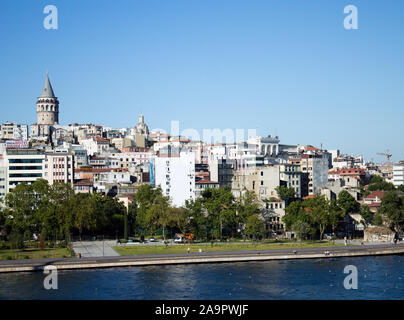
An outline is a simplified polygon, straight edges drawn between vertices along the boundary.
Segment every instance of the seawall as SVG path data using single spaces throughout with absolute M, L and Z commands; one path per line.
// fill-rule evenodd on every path
M 363 246 L 300 248 L 293 248 L 274 250 L 254 250 L 223 252 L 213 252 L 182 254 L 148 255 L 110 257 L 88 258 L 45 259 L 31 260 L 16 260 L 0 261 L 0 272 L 25 272 L 40 271 L 53 266 L 60 270 L 124 267 L 183 264 L 210 263 L 222 263 L 256 261 L 282 260 L 303 259 L 324 259 L 346 257 L 355 257 L 404 254 L 404 244 L 388 244 L 384 245 L 367 245 Z

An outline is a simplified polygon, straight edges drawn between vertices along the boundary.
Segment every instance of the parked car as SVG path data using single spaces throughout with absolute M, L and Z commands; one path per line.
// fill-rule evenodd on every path
M 334 235 L 333 234 L 329 234 L 327 233 L 323 235 L 323 239 L 331 240 L 334 239 Z
M 183 238 L 181 237 L 177 237 L 174 239 L 174 243 L 182 243 L 183 242 Z
M 150 239 L 149 237 L 149 242 L 157 242 L 155 238 L 151 237 Z

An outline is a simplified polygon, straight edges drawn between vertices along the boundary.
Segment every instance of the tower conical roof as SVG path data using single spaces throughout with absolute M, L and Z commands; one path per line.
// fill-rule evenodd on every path
M 43 89 L 42 88 L 42 93 L 40 97 L 43 98 L 56 98 L 53 91 L 48 75 L 48 73 L 47 71 L 45 83 Z

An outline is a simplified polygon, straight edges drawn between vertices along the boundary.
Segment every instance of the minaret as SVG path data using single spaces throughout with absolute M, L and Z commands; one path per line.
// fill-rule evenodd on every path
M 37 122 L 38 126 L 51 126 L 59 123 L 59 102 L 53 91 L 49 78 L 47 71 L 44 87 L 43 87 L 41 96 L 38 99 L 36 103 L 37 107 Z

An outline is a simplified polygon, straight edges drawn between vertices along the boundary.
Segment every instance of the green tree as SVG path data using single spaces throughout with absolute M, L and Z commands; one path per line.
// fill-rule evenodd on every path
M 360 208 L 360 214 L 363 220 L 362 219 L 364 226 L 365 224 L 365 228 L 366 227 L 372 224 L 374 219 L 374 214 L 370 209 L 368 206 L 364 205 L 363 204 Z
M 385 193 L 382 199 L 382 203 L 379 209 L 379 213 L 383 215 L 387 218 L 389 222 L 391 227 L 393 227 L 397 231 L 402 231 L 402 225 L 404 222 L 404 204 L 403 197 L 399 197 L 395 191 L 390 191 Z
M 293 225 L 298 221 L 305 221 L 305 222 L 309 221 L 309 218 L 303 207 L 302 202 L 298 201 L 294 201 L 285 209 L 286 213 L 283 217 L 282 220 L 284 223 L 287 230 L 291 230 L 293 229 Z
M 290 200 L 294 199 L 295 197 L 295 189 L 292 187 L 288 187 L 281 185 L 275 188 L 275 189 L 277 193 L 280 198 L 281 199 L 285 201 L 286 206 L 288 206 Z
M 343 209 L 345 214 L 356 213 L 359 209 L 359 204 L 355 199 L 348 191 L 344 190 L 339 193 L 337 201 L 337 205 L 342 209 Z
M 377 175 L 374 175 L 371 179 L 367 190 L 370 191 L 380 191 L 378 190 L 387 191 L 391 191 L 395 190 L 395 185 L 386 181 L 381 177 Z
M 207 233 L 208 221 L 206 216 L 205 218 L 203 203 L 201 197 L 196 199 L 186 200 L 185 204 L 186 210 L 185 214 L 188 224 L 188 228 L 192 234 L 193 234 L 198 238 L 202 238 L 206 237 L 207 241 Z
M 265 225 L 263 221 L 260 218 L 258 214 L 253 214 L 247 218 L 247 221 L 245 229 L 245 233 L 251 237 L 251 238 L 256 239 L 263 235 L 265 232 Z
M 331 226 L 333 234 L 335 234 L 336 227 L 337 227 L 339 223 L 343 220 L 344 216 L 344 211 L 338 206 L 336 201 L 335 199 L 331 199 L 331 201 L 329 201 L 328 206 L 329 222 Z
M 223 237 L 223 231 L 226 227 L 232 231 L 238 225 L 237 210 L 235 200 L 230 188 L 224 187 L 220 188 L 211 188 L 205 189 L 202 195 L 203 199 L 202 199 L 204 207 L 207 209 L 208 214 L 207 221 L 208 219 L 208 224 L 212 231 L 214 230 L 214 227 L 218 227 L 219 229 L 216 235 L 221 238 Z
M 382 226 L 384 223 L 382 215 L 379 213 L 378 213 L 374 215 L 373 222 L 376 226 Z
M 297 220 L 293 225 L 292 228 L 297 234 L 298 237 L 300 241 L 307 237 L 311 230 L 310 224 L 301 220 Z
M 318 195 L 313 198 L 308 199 L 303 201 L 303 205 L 311 219 L 311 225 L 316 226 L 320 234 L 320 239 L 322 239 L 325 230 L 330 222 L 329 213 L 328 209 L 329 205 L 328 201 L 324 196 L 320 196 Z

